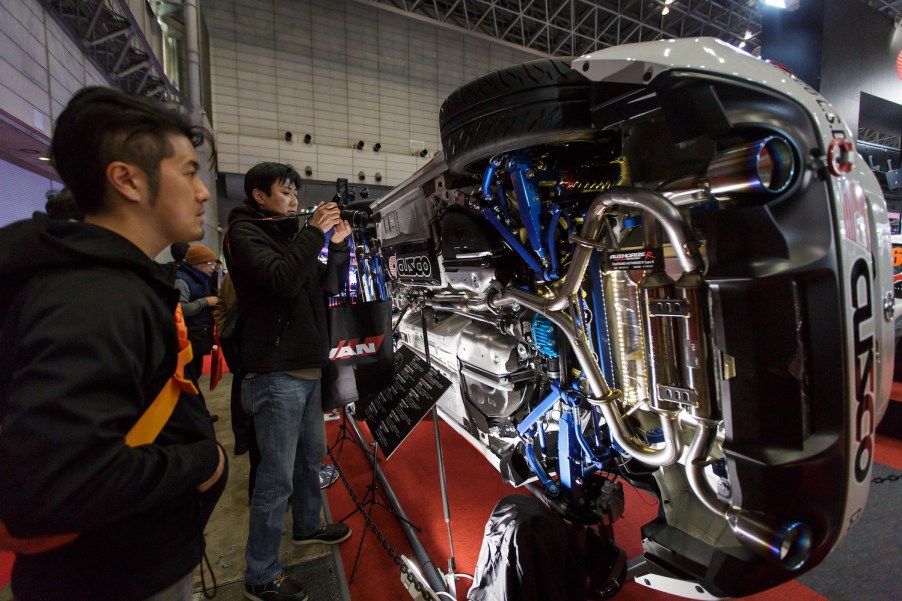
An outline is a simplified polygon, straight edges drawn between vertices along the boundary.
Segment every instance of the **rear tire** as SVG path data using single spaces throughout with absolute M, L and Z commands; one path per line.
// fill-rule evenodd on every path
M 446 99 L 440 110 L 440 129 L 445 159 L 451 171 L 461 173 L 483 171 L 486 160 L 497 154 L 536 145 L 594 139 L 596 134 L 591 125 L 590 100 L 590 81 L 571 68 L 568 61 L 557 59 L 538 59 L 489 73 L 459 88 Z

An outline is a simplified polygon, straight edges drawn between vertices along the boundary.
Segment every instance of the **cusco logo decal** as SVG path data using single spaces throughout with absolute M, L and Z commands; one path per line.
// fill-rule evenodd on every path
M 366 337 L 361 343 L 358 338 L 347 340 L 341 340 L 337 346 L 331 349 L 329 356 L 329 360 L 341 360 L 359 356 L 375 355 L 378 352 L 384 339 L 384 335 Z
M 388 258 L 388 267 L 390 274 L 393 279 L 398 279 L 397 268 L 397 258 L 394 254 Z
M 397 258 L 396 269 L 399 276 L 402 277 L 428 278 L 432 276 L 432 268 L 431 263 L 428 257 L 424 255 L 416 255 L 412 256 Z
M 855 479 L 860 483 L 864 483 L 868 476 L 873 458 L 875 418 L 874 393 L 875 381 L 874 351 L 875 341 L 871 281 L 867 262 L 860 257 L 852 267 L 851 288 L 855 366 L 855 392 L 857 404 L 854 435 L 857 446 L 854 467 Z

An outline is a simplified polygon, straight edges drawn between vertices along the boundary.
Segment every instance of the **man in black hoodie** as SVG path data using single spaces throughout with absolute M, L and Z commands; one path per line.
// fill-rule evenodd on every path
M 320 205 L 302 229 L 297 218 L 299 175 L 289 164 L 260 163 L 245 175 L 246 202 L 232 211 L 225 240 L 225 256 L 241 312 L 241 361 L 245 375 L 241 390 L 242 404 L 253 421 L 261 456 L 252 497 L 249 536 L 246 551 L 245 597 L 259 601 L 303 601 L 308 598 L 301 584 L 285 576 L 279 560 L 279 547 L 288 498 L 292 497 L 293 543 L 300 545 L 315 543 L 335 544 L 350 537 L 350 529 L 344 524 L 323 524 L 319 471 L 325 455 L 325 436 L 320 394 L 321 370 L 329 351 L 324 292 L 337 293 L 347 276 L 349 259 L 347 237 L 351 231 L 334 202 Z M 317 260 L 331 229 L 327 266 Z
M 101 88 L 86 88 L 75 95 L 58 119 L 50 148 L 56 168 L 85 215 L 84 222 L 53 220 L 40 213 L 0 230 L 0 320 L 0 522 L 18 542 L 72 533 L 75 539 L 47 551 L 17 555 L 12 577 L 13 594 L 18 601 L 90 600 L 95 601 L 191 600 L 194 570 L 203 554 L 203 527 L 226 481 L 224 454 L 216 443 L 209 415 L 197 396 L 182 391 L 167 422 L 151 444 L 125 444 L 127 434 L 175 373 L 180 346 L 174 317 L 180 296 L 174 287 L 174 270 L 152 260 L 169 244 L 197 239 L 203 234 L 204 202 L 208 199 L 195 149 L 204 138 L 184 117 L 149 100 Z

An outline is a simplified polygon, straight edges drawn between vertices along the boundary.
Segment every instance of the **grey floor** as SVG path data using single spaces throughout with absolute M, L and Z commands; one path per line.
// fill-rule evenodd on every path
M 229 401 L 232 375 L 225 373 L 215 390 L 209 392 L 209 378 L 203 377 L 200 382 L 210 412 L 221 417 L 215 425 L 218 440 L 229 453 L 229 481 L 205 531 L 207 543 L 207 556 L 214 572 L 217 584 L 216 601 L 235 601 L 243 599 L 244 550 L 248 525 L 248 497 L 247 493 L 249 462 L 247 453 L 237 458 L 232 454 L 234 441 L 230 425 Z M 290 517 L 286 520 L 281 549 L 281 558 L 286 571 L 303 579 L 305 575 L 316 580 L 307 586 L 311 593 L 328 587 L 330 593 L 318 598 L 339 600 L 349 598 L 345 576 L 336 547 L 323 545 L 293 546 L 290 541 Z M 200 569 L 195 571 L 195 601 L 203 600 Z M 0 601 L 11 601 L 11 592 L 8 586 L 0 592 Z M 208 591 L 210 583 L 209 572 L 205 569 Z
M 248 454 L 237 457 L 231 454 L 234 446 L 234 438 L 231 430 L 229 404 L 232 376 L 225 373 L 214 391 L 209 391 L 209 381 L 207 377 L 201 377 L 200 385 L 211 413 L 220 417 L 215 426 L 217 439 L 229 453 L 229 481 L 205 531 L 207 543 L 207 556 L 214 570 L 218 588 L 216 599 L 223 601 L 243 599 L 243 583 L 245 564 L 244 553 L 248 524 L 248 497 L 247 493 L 249 462 Z M 290 542 L 291 527 L 290 515 L 285 524 L 281 548 L 281 560 L 284 566 L 295 566 L 323 556 L 332 556 L 333 547 L 324 545 L 295 547 Z M 202 600 L 200 570 L 195 571 L 195 599 Z M 341 581 L 345 580 L 342 572 Z

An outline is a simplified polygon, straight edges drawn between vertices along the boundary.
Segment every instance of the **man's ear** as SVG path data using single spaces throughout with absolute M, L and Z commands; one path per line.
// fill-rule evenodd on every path
M 114 161 L 107 165 L 105 173 L 108 182 L 111 188 L 128 200 L 134 202 L 140 201 L 147 188 L 146 178 L 143 172 L 134 165 L 120 161 Z

